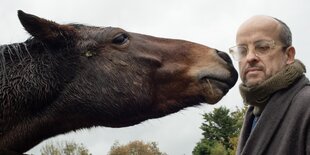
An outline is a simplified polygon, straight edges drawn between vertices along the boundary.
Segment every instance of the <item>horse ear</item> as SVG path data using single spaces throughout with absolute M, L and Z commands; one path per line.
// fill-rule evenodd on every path
M 29 33 L 35 38 L 44 42 L 44 43 L 56 45 L 58 46 L 64 44 L 68 44 L 67 41 L 69 40 L 73 41 L 72 40 L 76 35 L 77 34 L 75 29 L 73 26 L 65 25 L 61 25 L 54 22 L 29 14 L 26 13 L 20 10 L 18 10 L 18 16 L 21 23 L 27 32 Z

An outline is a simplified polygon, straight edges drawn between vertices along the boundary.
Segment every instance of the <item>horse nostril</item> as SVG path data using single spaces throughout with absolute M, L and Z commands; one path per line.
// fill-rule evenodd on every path
M 228 54 L 227 54 L 224 52 L 216 50 L 217 54 L 224 60 L 230 64 L 232 64 L 232 61 Z

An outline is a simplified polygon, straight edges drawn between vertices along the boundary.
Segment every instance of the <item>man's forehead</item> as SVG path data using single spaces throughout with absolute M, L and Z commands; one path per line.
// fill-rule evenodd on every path
M 273 23 L 277 24 L 278 23 L 277 20 L 276 21 L 273 17 L 262 15 L 255 15 L 257 16 L 253 16 L 245 21 L 241 26 L 242 27 L 243 25 L 252 24 L 256 24 L 265 23 L 263 24 L 269 23 Z
M 238 42 L 245 40 L 245 41 L 248 40 L 254 41 L 258 39 L 266 39 L 263 37 L 274 39 L 276 39 L 276 36 L 277 38 L 280 31 L 280 25 L 278 21 L 277 21 L 273 18 L 268 16 L 264 16 L 260 15 L 261 16 L 254 16 L 244 22 L 239 28 L 237 33 L 236 40 Z

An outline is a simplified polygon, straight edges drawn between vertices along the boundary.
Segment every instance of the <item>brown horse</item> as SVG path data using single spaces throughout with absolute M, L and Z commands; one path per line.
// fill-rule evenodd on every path
M 178 111 L 186 107 L 198 105 L 203 102 L 213 104 L 219 101 L 237 81 L 237 74 L 228 55 L 215 49 L 187 41 L 171 39 L 166 39 L 128 32 L 120 28 L 87 26 L 79 24 L 60 24 L 18 11 L 18 16 L 22 25 L 33 36 L 24 42 L 0 46 L 0 145 L 0 150 L 11 150 L 19 153 L 23 153 L 43 140 L 56 135 L 83 128 L 88 128 L 94 126 L 123 127 L 137 124 L 148 119 L 161 117 Z

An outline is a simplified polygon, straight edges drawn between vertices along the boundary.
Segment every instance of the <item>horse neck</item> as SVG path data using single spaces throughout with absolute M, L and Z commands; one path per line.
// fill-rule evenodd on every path
M 18 70 L 22 69 L 23 66 L 27 61 L 32 59 L 31 51 L 29 49 L 29 42 L 25 41 L 27 42 L 18 43 L 3 45 L 0 46 L 0 87 L 2 87 L 0 94 L 5 92 L 4 88 L 10 85 L 12 75 L 13 76 L 18 76 Z
M 53 65 L 45 64 L 52 61 L 45 61 L 43 58 L 46 51 L 42 43 L 39 43 L 33 40 L 28 40 L 22 43 L 17 43 L 6 45 L 0 46 L 0 125 L 3 130 L 7 129 L 26 118 L 32 115 L 33 112 L 37 112 L 52 101 L 51 98 L 57 96 L 55 88 L 50 85 L 48 85 L 50 81 L 59 80 L 54 77 L 46 78 L 40 74 L 50 73 L 53 67 Z M 46 69 L 44 65 L 52 67 Z M 45 91 L 49 91 L 52 93 L 45 93 Z M 43 98 L 48 96 L 49 98 Z M 55 84 L 56 82 L 52 83 Z M 59 83 L 56 84 L 60 85 Z
M 10 62 L 10 60 L 13 61 L 17 59 L 17 60 L 21 60 L 23 57 L 27 56 L 31 56 L 29 49 L 28 50 L 29 43 L 25 42 L 21 42 L 23 43 L 18 43 L 3 45 L 0 46 L 0 54 L 1 58 L 0 60 L 2 63 L 3 64 Z

